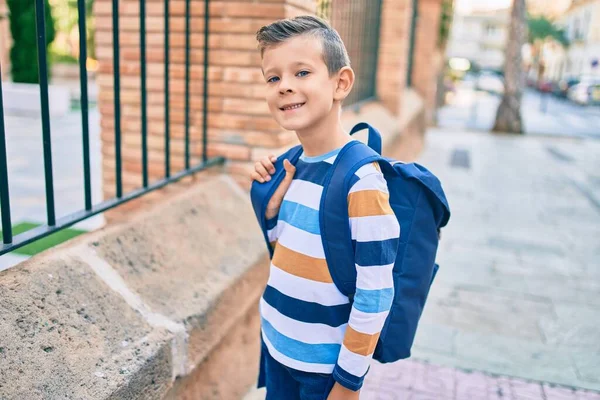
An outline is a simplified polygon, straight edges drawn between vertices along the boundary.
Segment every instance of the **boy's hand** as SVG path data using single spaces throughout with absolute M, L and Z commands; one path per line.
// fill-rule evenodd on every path
M 336 382 L 333 387 L 327 399 L 328 400 L 358 400 L 360 391 L 353 391 L 346 388 L 341 385 L 337 382 Z
M 283 164 L 286 174 L 284 178 L 268 203 L 265 217 L 268 219 L 274 218 L 278 213 L 285 194 L 289 188 L 293 179 L 296 169 L 297 168 L 286 159 Z M 262 183 L 267 182 L 271 180 L 271 175 L 275 173 L 275 168 L 272 163 L 276 161 L 276 157 L 272 155 L 264 158 L 255 164 L 255 171 L 252 173 L 251 178 Z
M 255 163 L 255 171 L 251 175 L 251 179 L 262 183 L 267 182 L 271 180 L 271 175 L 275 173 L 275 169 L 273 163 L 278 159 L 274 155 L 270 155 L 266 157 Z

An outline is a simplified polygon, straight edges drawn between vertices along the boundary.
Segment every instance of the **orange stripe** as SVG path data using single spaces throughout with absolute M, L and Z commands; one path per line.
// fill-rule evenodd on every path
M 343 345 L 350 351 L 356 354 L 367 356 L 373 353 L 377 343 L 380 333 L 373 334 L 373 335 L 361 333 L 356 331 L 350 326 L 348 326 L 345 335 Z
M 314 258 L 294 251 L 278 243 L 277 250 L 274 254 L 273 261 L 273 265 L 282 270 L 293 275 L 315 281 L 327 283 L 334 283 L 329 272 L 325 259 Z
M 354 192 L 349 194 L 348 199 L 348 208 L 350 217 L 376 216 L 381 215 L 392 215 L 393 211 L 389 203 L 389 194 L 376 190 L 365 190 Z

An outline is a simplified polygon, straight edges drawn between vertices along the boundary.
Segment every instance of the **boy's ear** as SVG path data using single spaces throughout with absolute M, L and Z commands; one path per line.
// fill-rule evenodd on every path
M 353 70 L 349 67 L 345 65 L 337 74 L 337 85 L 334 94 L 334 100 L 339 101 L 343 101 L 349 94 L 353 86 L 355 79 L 355 75 Z

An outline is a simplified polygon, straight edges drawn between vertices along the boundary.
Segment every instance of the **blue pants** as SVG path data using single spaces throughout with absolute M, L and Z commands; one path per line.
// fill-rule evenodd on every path
M 266 400 L 326 400 L 333 387 L 335 382 L 331 374 L 325 374 L 311 373 L 300 371 L 286 367 L 270 356 L 267 349 L 263 347 L 264 376 L 267 393 Z

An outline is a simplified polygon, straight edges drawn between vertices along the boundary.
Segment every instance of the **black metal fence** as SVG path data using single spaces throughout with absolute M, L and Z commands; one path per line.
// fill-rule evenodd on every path
M 207 158 L 208 67 L 209 63 L 208 45 L 209 35 L 209 0 L 205 0 L 204 23 L 204 53 L 202 151 L 202 161 L 197 165 L 191 166 L 190 160 L 190 0 L 185 1 L 185 169 L 174 174 L 170 169 L 169 84 L 169 0 L 165 0 L 164 34 L 165 38 L 164 52 L 165 56 L 165 170 L 163 179 L 150 183 L 148 177 L 148 158 L 147 137 L 148 133 L 146 75 L 146 17 L 145 0 L 140 0 L 140 44 L 141 66 L 140 70 L 141 88 L 141 144 L 142 164 L 141 189 L 123 193 L 122 175 L 121 130 L 119 10 L 119 0 L 112 0 L 113 23 L 114 87 L 114 122 L 116 169 L 116 197 L 97 204 L 92 204 L 91 185 L 87 72 L 86 67 L 87 49 L 85 0 L 78 0 L 79 34 L 79 63 L 80 77 L 83 155 L 84 209 L 61 218 L 56 219 L 52 159 L 52 139 L 51 135 L 48 90 L 48 70 L 45 31 L 44 0 L 35 0 L 36 14 L 36 26 L 30 29 L 36 29 L 39 71 L 43 150 L 45 178 L 45 190 L 47 223 L 24 233 L 13 236 L 11 217 L 11 205 L 9 191 L 9 178 L 7 160 L 4 108 L 0 81 L 0 208 L 2 216 L 2 229 L 3 243 L 0 248 L 0 255 L 4 254 L 100 213 L 206 168 L 224 162 L 223 158 Z
M 319 0 L 317 7 L 318 14 L 323 18 L 329 20 L 332 25 L 339 33 L 347 48 L 356 78 L 354 89 L 346 100 L 345 105 L 350 105 L 372 99 L 376 96 L 376 86 L 381 18 L 382 0 Z

